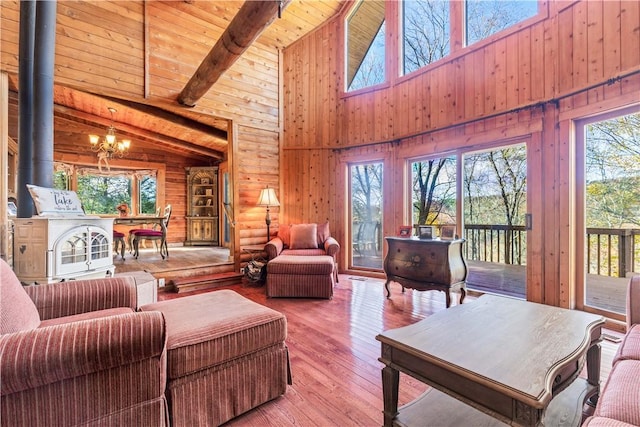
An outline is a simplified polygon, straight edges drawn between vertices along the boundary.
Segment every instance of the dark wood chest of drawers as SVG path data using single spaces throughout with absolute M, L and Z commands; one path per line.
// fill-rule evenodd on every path
M 436 290 L 445 292 L 446 298 L 446 306 L 450 307 L 450 290 L 460 290 L 460 304 L 466 295 L 465 281 L 467 276 L 467 266 L 464 260 L 462 250 L 464 239 L 448 240 L 423 240 L 415 238 L 386 237 L 388 249 L 384 264 L 384 268 L 387 278 L 385 285 L 388 297 L 390 296 L 389 283 L 394 280 L 405 288 L 420 290 Z

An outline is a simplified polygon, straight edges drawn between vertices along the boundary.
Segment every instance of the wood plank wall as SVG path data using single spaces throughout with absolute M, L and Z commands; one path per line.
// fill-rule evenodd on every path
M 640 102 L 640 3 L 633 1 L 591 1 L 540 2 L 544 12 L 524 25 L 471 47 L 458 49 L 449 57 L 406 77 L 396 77 L 392 70 L 389 83 L 381 87 L 352 94 L 343 94 L 342 17 L 335 19 L 284 50 L 282 171 L 284 222 L 304 222 L 328 217 L 337 237 L 343 244 L 350 231 L 346 222 L 346 167 L 352 161 L 379 160 L 384 162 L 385 172 L 384 235 L 390 235 L 408 219 L 404 201 L 404 170 L 407 158 L 448 152 L 454 153 L 514 142 L 527 142 L 529 165 L 529 209 L 534 219 L 534 232 L 528 234 L 529 254 L 528 299 L 571 308 L 576 302 L 574 253 L 575 229 L 573 206 L 576 185 L 570 122 L 574 119 Z M 387 2 L 387 23 L 398 10 L 397 2 Z M 341 270 L 347 266 L 347 253 L 342 251 Z
M 239 9 L 242 3 L 237 1 L 193 2 L 144 2 L 140 0 L 122 2 L 94 1 L 90 2 L 58 1 L 56 43 L 55 82 L 82 90 L 144 103 L 146 99 L 174 101 L 228 24 L 225 20 L 217 17 L 217 12 L 224 9 Z M 280 54 L 276 46 L 263 44 L 259 38 L 192 109 L 232 121 L 238 125 L 236 138 L 242 158 L 237 159 L 240 170 L 239 214 L 236 219 L 241 237 L 239 244 L 265 243 L 266 233 L 263 210 L 255 207 L 260 189 L 267 184 L 279 190 L 279 119 L 280 85 L 279 68 Z M 209 159 L 166 157 L 155 147 L 139 145 L 132 150 L 142 149 L 151 161 L 165 162 L 167 166 L 166 201 L 174 206 L 174 215 L 169 236 L 169 242 L 181 242 L 186 238 L 185 212 L 186 198 L 185 166 L 208 166 Z M 0 1 L 0 69 L 15 74 L 18 70 L 19 0 Z M 278 209 L 273 209 L 272 215 L 276 224 Z

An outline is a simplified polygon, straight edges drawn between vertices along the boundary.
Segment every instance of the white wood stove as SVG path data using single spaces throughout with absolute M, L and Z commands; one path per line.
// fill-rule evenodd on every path
M 113 218 L 105 218 L 85 215 L 75 193 L 57 190 L 33 187 L 41 191 L 37 193 L 29 186 L 39 215 L 28 218 L 14 218 L 13 254 L 14 270 L 20 281 L 27 284 L 38 283 L 49 283 L 68 280 L 113 276 L 115 269 L 112 258 Z
M 24 283 L 49 283 L 67 280 L 112 276 L 115 271 L 112 256 L 113 219 L 87 216 L 71 218 L 52 218 L 35 216 L 30 218 L 14 218 L 14 270 L 18 278 Z

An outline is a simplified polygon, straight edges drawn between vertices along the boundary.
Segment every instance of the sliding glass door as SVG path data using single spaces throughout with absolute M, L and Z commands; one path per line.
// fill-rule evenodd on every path
M 383 196 L 382 192 L 383 172 L 383 166 L 382 162 L 354 164 L 349 166 L 350 209 L 349 211 L 352 238 L 350 264 L 353 268 L 382 270 L 382 216 Z
M 463 170 L 464 178 L 462 183 L 465 250 L 469 271 L 467 282 L 468 288 L 490 293 L 526 298 L 526 270 L 527 248 L 526 234 L 527 202 L 527 166 L 526 145 L 522 143 L 464 155 Z
M 608 114 L 578 122 L 576 128 L 576 145 L 579 159 L 577 176 L 583 179 L 578 183 L 577 214 L 579 225 L 578 247 L 582 249 L 578 280 L 580 303 L 588 309 L 623 321 L 626 309 L 626 289 L 630 276 L 640 274 L 640 110 L 636 108 Z

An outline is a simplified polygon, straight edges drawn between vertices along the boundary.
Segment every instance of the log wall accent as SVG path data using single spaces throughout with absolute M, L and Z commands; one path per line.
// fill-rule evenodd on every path
M 534 232 L 528 233 L 529 256 L 528 299 L 571 308 L 577 304 L 573 255 L 576 229 L 573 220 L 576 181 L 573 170 L 571 119 L 639 103 L 640 75 L 640 3 L 633 1 L 592 1 L 539 2 L 544 12 L 524 24 L 472 46 L 455 50 L 451 56 L 407 76 L 396 78 L 391 65 L 389 84 L 351 94 L 344 94 L 342 47 L 344 27 L 339 17 L 284 50 L 282 170 L 284 222 L 312 221 L 319 217 L 329 218 L 343 244 L 350 234 L 346 220 L 347 165 L 351 162 L 365 160 L 383 160 L 385 177 L 384 234 L 390 235 L 409 218 L 404 205 L 405 161 L 411 157 L 442 153 L 457 153 L 513 142 L 526 142 L 528 149 L 528 211 L 533 214 Z M 344 250 L 340 264 L 343 270 L 347 265 L 347 254 Z M 398 11 L 397 3 L 387 4 L 387 11 Z
M 237 1 L 193 2 L 94 1 L 82 2 L 60 0 L 58 4 L 56 38 L 55 83 L 91 93 L 143 103 L 147 101 L 176 103 L 177 96 L 229 23 L 229 19 L 243 4 Z M 279 135 L 280 49 L 282 42 L 311 24 L 291 27 L 282 19 L 277 26 L 267 29 L 220 78 L 192 110 L 234 122 L 238 128 L 234 139 L 238 143 L 241 190 L 236 205 L 241 209 L 236 228 L 241 234 L 240 244 L 261 243 L 267 237 L 263 210 L 254 206 L 260 190 L 266 183 L 279 190 Z M 185 214 L 186 194 L 185 166 L 208 166 L 211 158 L 165 154 L 161 145 L 149 143 L 135 143 L 131 154 L 155 162 L 166 163 L 166 201 L 174 207 L 169 239 L 170 244 L 184 241 L 186 234 Z M 0 69 L 14 75 L 18 72 L 19 1 L 0 1 Z M 333 13 L 333 5 L 317 5 L 321 16 L 309 16 L 310 23 Z M 300 5 L 295 5 L 290 11 L 304 15 Z M 278 212 L 277 208 L 271 212 L 276 225 Z M 55 141 L 62 148 L 66 142 L 61 138 Z

